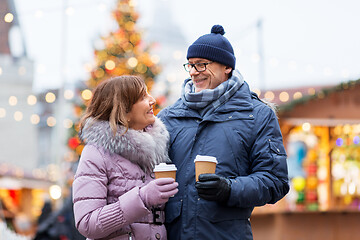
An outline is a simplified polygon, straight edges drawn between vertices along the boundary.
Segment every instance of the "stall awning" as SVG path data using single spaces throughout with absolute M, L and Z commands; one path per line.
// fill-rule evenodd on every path
M 350 124 L 351 125 L 360 124 L 360 119 L 338 119 L 310 118 L 285 118 L 287 119 L 283 119 L 282 122 L 289 125 L 295 125 L 293 126 L 301 125 L 304 123 L 308 123 L 314 126 L 325 126 L 332 127 L 340 125 Z
M 0 189 L 13 189 L 13 190 L 26 188 L 29 189 L 42 189 L 47 190 L 53 183 L 49 181 L 36 179 L 32 179 L 20 178 L 6 176 L 2 177 L 0 175 Z

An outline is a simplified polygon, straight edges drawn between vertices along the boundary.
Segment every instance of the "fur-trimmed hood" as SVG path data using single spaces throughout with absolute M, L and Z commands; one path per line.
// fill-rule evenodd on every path
M 160 119 L 156 118 L 154 124 L 150 125 L 143 130 L 145 131 L 140 131 L 129 128 L 127 132 L 124 135 L 125 127 L 119 125 L 115 137 L 108 121 L 96 120 L 89 118 L 86 122 L 79 136 L 83 143 L 98 146 L 111 153 L 117 154 L 140 166 L 145 172 L 151 172 L 155 165 L 164 162 L 170 162 L 168 155 L 168 148 L 169 134 L 165 126 Z

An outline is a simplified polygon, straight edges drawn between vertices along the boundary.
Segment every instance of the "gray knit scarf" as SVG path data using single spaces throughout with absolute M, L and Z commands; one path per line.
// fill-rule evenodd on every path
M 192 82 L 191 78 L 185 80 L 183 85 L 181 97 L 184 104 L 190 108 L 198 111 L 203 116 L 211 109 L 215 109 L 228 100 L 241 86 L 245 82 L 241 74 L 238 70 L 234 70 L 231 78 L 226 81 L 222 83 L 214 89 L 205 89 L 199 92 L 195 92 L 195 89 Z

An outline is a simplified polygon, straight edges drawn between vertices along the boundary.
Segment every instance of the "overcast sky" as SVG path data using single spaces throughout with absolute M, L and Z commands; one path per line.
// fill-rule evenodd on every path
M 360 78 L 360 33 L 358 29 L 360 22 L 360 1 L 356 0 L 228 0 L 167 0 L 137 0 L 137 8 L 140 14 L 139 25 L 145 32 L 151 25 L 154 14 L 163 14 L 155 9 L 154 3 L 159 2 L 170 5 L 168 11 L 172 12 L 173 19 L 190 44 L 201 35 L 209 33 L 213 24 L 222 24 L 225 30 L 225 35 L 233 45 L 237 61 L 236 66 L 243 74 L 246 80 L 253 89 L 258 88 L 274 89 L 314 85 L 327 85 Z M 114 8 L 115 0 L 67 0 L 69 14 L 65 22 L 62 13 L 64 0 L 15 0 L 20 22 L 25 39 L 29 57 L 36 63 L 35 90 L 58 87 L 65 82 L 70 82 L 87 78 L 84 64 L 94 62 L 93 47 L 99 43 L 100 36 L 105 35 L 115 27 L 115 22 L 111 19 L 110 12 Z M 258 20 L 262 20 L 262 32 L 257 26 Z M 259 53 L 264 55 L 263 65 L 259 59 Z

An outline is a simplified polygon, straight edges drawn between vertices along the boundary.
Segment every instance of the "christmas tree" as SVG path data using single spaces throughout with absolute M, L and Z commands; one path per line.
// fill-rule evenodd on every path
M 136 29 L 136 23 L 139 16 L 135 11 L 133 2 L 130 0 L 118 0 L 115 10 L 113 12 L 113 17 L 116 21 L 119 27 L 116 31 L 112 32 L 107 36 L 102 38 L 105 48 L 95 50 L 95 59 L 96 67 L 91 71 L 91 75 L 87 82 L 87 89 L 78 89 L 78 93 L 82 96 L 81 100 L 74 103 L 75 114 L 77 118 L 77 122 L 72 127 L 68 141 L 68 146 L 73 152 L 72 157 L 67 158 L 75 162 L 80 155 L 83 147 L 78 137 L 78 122 L 84 111 L 91 96 L 91 90 L 101 82 L 114 76 L 125 75 L 140 75 L 144 79 L 149 92 L 154 83 L 154 77 L 160 73 L 160 67 L 156 65 L 157 59 L 152 58 L 150 54 L 151 46 L 147 46 L 142 40 L 141 32 Z M 159 110 L 159 105 L 156 105 L 154 111 L 155 115 Z

